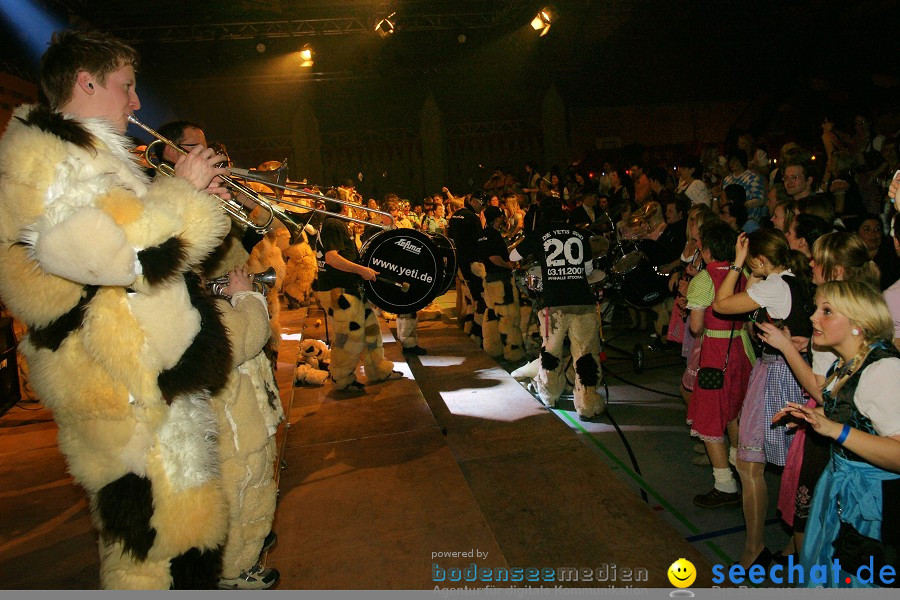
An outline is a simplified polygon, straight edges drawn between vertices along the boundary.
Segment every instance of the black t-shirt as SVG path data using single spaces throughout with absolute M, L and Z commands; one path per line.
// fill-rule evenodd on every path
M 482 235 L 478 240 L 478 247 L 480 259 L 483 263 L 487 273 L 510 273 L 511 269 L 494 264 L 490 259 L 491 256 L 499 256 L 505 260 L 508 260 L 509 252 L 505 241 L 500 232 L 492 227 L 486 227 L 483 231 Z
M 681 256 L 686 242 L 686 221 L 683 219 L 667 225 L 665 229 L 660 235 L 657 240 L 664 249 L 666 254 L 664 261 L 660 264 L 667 264 L 673 262 Z
M 544 306 L 591 305 L 596 302 L 589 286 L 584 264 L 593 260 L 592 252 L 586 236 L 581 232 L 562 223 L 554 223 L 527 237 L 517 248 L 522 256 L 532 255 L 541 266 L 543 289 L 543 302 Z
M 448 222 L 448 236 L 454 243 L 458 257 L 461 263 L 470 263 L 479 258 L 477 243 L 478 239 L 484 234 L 480 218 L 471 209 L 464 207 L 454 212 Z
M 358 250 L 349 232 L 348 223 L 336 218 L 326 218 L 323 223 L 316 242 L 316 254 L 318 270 L 318 291 L 324 291 L 340 287 L 351 291 L 356 290 L 363 279 L 357 275 L 340 270 L 326 264 L 325 259 L 326 252 L 337 251 L 340 256 L 352 262 L 358 262 L 359 258 Z

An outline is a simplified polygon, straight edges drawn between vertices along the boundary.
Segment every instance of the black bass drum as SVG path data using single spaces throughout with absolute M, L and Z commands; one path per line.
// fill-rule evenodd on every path
M 405 228 L 382 231 L 370 238 L 360 249 L 361 263 L 379 273 L 375 281 L 363 281 L 367 299 L 381 309 L 398 314 L 415 312 L 430 304 L 443 288 L 445 263 L 444 256 L 429 236 L 419 231 Z
M 441 234 L 435 233 L 429 235 L 436 246 L 439 254 L 443 259 L 443 272 L 442 270 L 443 283 L 437 295 L 442 295 L 447 292 L 452 285 L 455 279 L 457 270 L 457 261 L 455 245 L 449 238 Z

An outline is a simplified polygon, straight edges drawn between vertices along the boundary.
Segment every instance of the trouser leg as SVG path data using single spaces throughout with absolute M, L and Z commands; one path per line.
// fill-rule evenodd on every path
M 603 412 L 605 408 L 605 399 L 597 390 L 601 373 L 599 362 L 599 327 L 595 312 L 593 310 L 584 314 L 576 314 L 568 315 L 568 333 L 571 344 L 571 352 L 575 367 L 576 381 L 574 391 L 574 403 L 579 416 L 590 418 Z
M 566 386 L 566 381 L 563 368 L 564 343 L 566 335 L 564 316 L 560 311 L 545 309 L 541 310 L 539 318 L 543 343 L 540 353 L 540 369 L 534 381 L 538 395 L 543 402 L 549 406 L 553 407 Z
M 375 311 L 370 307 L 364 305 L 364 346 L 361 353 L 365 374 L 370 382 L 382 381 L 388 377 L 393 370 L 394 364 L 384 357 L 383 340 L 379 322 Z
M 416 312 L 409 314 L 397 314 L 397 334 L 398 340 L 404 348 L 413 348 L 418 346 L 417 326 L 418 322 Z
M 344 293 L 343 287 L 318 293 L 319 299 L 326 311 L 327 315 L 331 317 L 334 328 L 329 370 L 338 390 L 344 389 L 357 379 L 355 373 L 359 358 L 365 347 L 365 325 L 364 304 L 359 297 Z

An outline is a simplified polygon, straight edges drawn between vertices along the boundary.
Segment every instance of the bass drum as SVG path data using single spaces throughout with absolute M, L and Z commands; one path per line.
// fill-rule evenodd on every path
M 664 300 L 669 295 L 668 283 L 669 277 L 658 273 L 656 269 L 645 256 L 641 255 L 637 263 L 621 276 L 621 293 L 626 302 L 637 308 L 649 308 Z
M 398 314 L 415 312 L 430 304 L 443 288 L 445 264 L 444 256 L 429 236 L 417 230 L 404 228 L 382 231 L 370 238 L 360 249 L 361 263 L 379 273 L 375 281 L 363 281 L 368 300 L 381 309 Z
M 442 295 L 447 292 L 452 285 L 455 279 L 457 270 L 457 259 L 455 246 L 449 238 L 441 234 L 431 234 L 431 238 L 437 248 L 439 254 L 443 260 L 443 272 L 442 270 L 443 283 L 437 295 Z

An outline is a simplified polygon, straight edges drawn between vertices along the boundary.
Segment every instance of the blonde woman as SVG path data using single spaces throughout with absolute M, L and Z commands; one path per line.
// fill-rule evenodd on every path
M 856 577 L 857 571 L 851 564 L 857 557 L 845 551 L 844 541 L 857 536 L 869 538 L 863 564 L 875 563 L 872 575 L 881 571 L 874 553 L 886 544 L 896 545 L 897 506 L 900 496 L 900 398 L 895 387 L 900 379 L 900 353 L 890 342 L 893 331 L 891 315 L 883 298 L 876 288 L 858 281 L 836 281 L 823 284 L 816 295 L 817 310 L 812 317 L 814 343 L 831 348 L 838 357 L 823 385 L 811 387 L 808 392 L 822 395 L 824 406 L 811 407 L 791 402 L 772 419 L 781 423 L 786 417 L 806 422 L 818 434 L 833 440 L 830 459 L 814 491 L 806 537 L 799 556 L 805 572 L 811 574 L 813 565 L 831 565 L 840 560 L 843 570 L 826 569 L 827 581 L 807 579 L 807 586 L 848 587 L 872 587 Z M 764 325 L 762 337 L 770 345 L 787 349 L 791 344 L 790 339 L 776 328 Z

